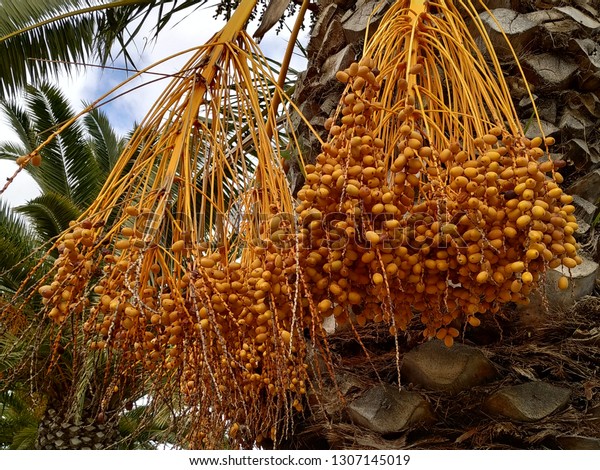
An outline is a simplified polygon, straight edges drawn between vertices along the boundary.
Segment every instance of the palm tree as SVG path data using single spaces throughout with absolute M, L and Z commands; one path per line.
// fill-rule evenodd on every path
M 69 226 L 95 198 L 118 156 L 125 142 L 113 129 L 104 113 L 96 109 L 60 136 L 53 144 L 39 154 L 48 164 L 48 171 L 41 172 L 37 166 L 26 168 L 42 191 L 41 195 L 12 211 L 4 202 L 0 207 L 2 242 L 0 288 L 2 302 L 15 292 L 23 282 L 32 283 L 36 280 L 27 277 L 31 268 L 38 262 L 44 246 Z M 65 97 L 55 86 L 44 84 L 39 88 L 27 87 L 23 107 L 18 100 L 2 100 L 0 105 L 10 121 L 20 140 L 16 142 L 5 142 L 0 145 L 0 158 L 14 160 L 17 156 L 26 154 L 39 145 L 56 126 L 73 117 L 74 113 Z M 14 435 L 14 445 L 21 447 L 31 444 L 30 440 L 19 440 L 20 435 L 30 436 L 31 418 L 37 418 L 38 427 L 41 421 L 48 425 L 46 415 L 64 391 L 64 377 L 46 385 L 42 398 L 38 397 L 37 413 L 22 414 L 27 396 L 24 391 L 27 387 L 25 377 L 17 372 L 5 385 L 15 384 L 3 393 L 5 412 L 2 425 L 14 428 L 27 417 Z M 31 318 L 23 317 L 20 324 L 14 324 L 12 334 L 20 330 L 23 334 L 19 340 L 8 331 L 4 331 L 2 339 L 3 348 L 7 354 L 1 368 L 7 376 L 14 363 L 11 359 L 18 358 L 29 345 L 32 337 L 36 338 L 42 358 L 48 357 L 47 324 L 32 330 Z M 98 439 L 82 443 L 92 447 Z M 104 432 L 112 444 L 114 436 Z M 31 309 L 39 308 L 39 304 L 33 303 Z
M 111 127 L 105 114 L 99 110 L 94 110 L 69 128 L 39 154 L 41 158 L 47 164 L 42 172 L 38 166 L 31 165 L 25 168 L 40 188 L 42 194 L 16 210 L 26 216 L 38 235 L 44 241 L 48 241 L 68 227 L 68 222 L 75 219 L 96 197 L 103 183 L 116 161 L 125 143 Z M 0 100 L 0 107 L 17 135 L 17 142 L 0 142 L 0 159 L 15 161 L 20 156 L 31 152 L 63 123 L 73 118 L 75 114 L 62 92 L 55 85 L 43 84 L 38 88 L 28 86 L 23 100 L 12 98 Z
M 393 338 L 407 325 L 413 307 L 420 311 L 424 336 L 443 338 L 448 346 L 458 334 L 449 305 L 461 320 L 476 326 L 481 308 L 496 310 L 499 302 L 518 301 L 530 291 L 535 272 L 557 264 L 577 265 L 575 254 L 525 259 L 520 238 L 529 234 L 530 215 L 512 224 L 497 251 L 511 244 L 511 268 L 499 267 L 499 274 L 488 281 L 502 257 L 480 252 L 481 230 L 495 230 L 480 219 L 476 228 L 465 214 L 480 210 L 481 196 L 465 177 L 454 183 L 465 162 L 477 168 L 479 151 L 500 142 L 537 172 L 534 160 L 543 139 L 526 140 L 505 81 L 498 79 L 508 65 L 492 60 L 489 66 L 454 7 L 455 3 L 474 15 L 470 2 L 439 2 L 438 9 L 419 0 L 394 3 L 392 12 L 412 7 L 385 23 L 389 33 L 367 37 L 363 61 L 352 63 L 362 49 L 339 38 L 365 39 L 357 20 L 340 23 L 350 6 L 323 4 L 323 15 L 309 50 L 310 71 L 323 77 L 308 76 L 297 89 L 296 101 L 305 118 L 300 127 L 257 99 L 256 90 L 266 90 L 273 81 L 253 44 L 241 29 L 255 4 L 245 0 L 215 41 L 200 49 L 132 137 L 133 147 L 142 149 L 135 157 L 126 149 L 103 191 L 79 223 L 88 225 L 86 238 L 78 227 L 63 233 L 53 249 L 64 248 L 51 272 L 56 284 L 37 284 L 48 305 L 44 309 L 59 330 L 80 320 L 90 349 L 109 350 L 123 360 L 108 370 L 101 400 L 112 400 L 122 381 L 142 381 L 147 373 L 161 384 L 152 391 L 181 394 L 188 418 L 183 442 L 193 446 L 218 445 L 225 435 L 238 445 L 251 446 L 289 429 L 292 409 L 302 410 L 309 381 L 316 379 L 305 371 L 311 355 L 321 353 L 331 370 L 331 351 L 321 329 L 322 317 L 334 315 L 337 322 L 357 328 L 369 320 L 386 324 Z M 447 211 L 461 210 L 446 220 L 444 236 L 412 231 L 404 218 L 394 218 L 384 227 L 352 219 L 374 208 L 402 215 L 415 209 L 417 222 L 425 219 L 448 199 Z M 357 246 L 339 253 L 322 232 L 321 218 L 336 212 L 336 229 L 351 233 L 363 232 L 373 251 Z M 306 182 L 294 204 L 279 160 L 291 142 L 298 153 L 298 173 Z M 428 237 L 456 243 L 436 261 L 428 258 L 431 247 L 417 248 Z M 407 245 L 394 254 L 384 245 L 394 227 L 402 226 Z M 405 32 L 433 29 L 427 15 L 439 15 L 442 34 L 415 38 Z M 565 242 L 574 247 L 571 207 L 562 211 Z M 541 199 L 560 197 L 558 187 L 532 182 L 528 196 L 538 185 Z M 517 191 L 512 168 L 502 175 L 501 190 Z M 301 134 L 272 139 L 282 120 Z M 298 231 L 281 212 L 299 212 L 302 224 Z M 491 206 L 503 206 L 497 187 L 489 192 Z M 94 307 L 82 311 L 72 297 L 89 299 Z M 440 272 L 469 291 L 449 289 Z M 90 267 L 74 270 L 73 258 L 89 260 Z M 385 183 L 388 170 L 398 174 L 393 189 Z M 370 18 L 365 9 L 377 2 L 363 2 L 357 17 Z M 559 182 L 563 178 L 547 165 L 540 166 Z M 97 237 L 105 242 L 105 253 L 92 244 Z M 135 161 L 122 179 L 123 161 Z M 556 214 L 570 201 L 566 197 L 557 202 Z M 275 103 L 282 96 L 277 90 L 265 102 Z M 467 249 L 467 244 L 475 262 L 455 250 Z M 460 232 L 465 246 L 449 239 Z M 509 166 L 500 153 L 487 155 Z M 339 102 L 340 116 L 327 119 Z M 85 354 L 85 347 L 64 354 Z M 406 29 L 391 29 L 394 20 Z M 433 77 L 424 82 L 423 70 Z M 24 162 L 33 161 L 35 149 Z M 327 34 L 328 25 L 338 29 Z

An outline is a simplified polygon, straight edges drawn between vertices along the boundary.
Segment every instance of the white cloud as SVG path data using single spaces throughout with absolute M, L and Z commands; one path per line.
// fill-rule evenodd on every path
M 157 41 L 150 41 L 155 18 L 146 19 L 147 28 L 140 36 L 135 46 L 129 51 L 139 69 L 170 56 L 176 52 L 195 47 L 208 41 L 225 23 L 221 20 L 214 20 L 211 9 L 202 9 L 186 16 L 182 14 L 162 31 Z M 168 83 L 168 79 L 156 81 L 157 76 L 148 74 L 131 82 L 121 93 L 127 90 L 132 90 L 103 107 L 118 132 L 126 133 L 134 122 L 140 122 Z M 90 67 L 69 77 L 60 77 L 58 84 L 71 101 L 74 108 L 78 110 L 82 108 L 81 103 L 94 101 L 114 87 L 128 76 L 127 72 Z M 39 194 L 34 182 L 25 172 L 21 173 L 2 197 L 14 206 L 23 203 Z M 263 39 L 260 45 L 264 55 L 280 61 L 287 46 L 289 32 L 285 29 L 277 36 L 274 28 Z M 155 72 L 166 74 L 176 73 L 189 58 L 190 54 L 172 59 L 156 67 Z M 0 162 L 0 183 L 13 174 L 17 166 L 9 162 Z M 14 134 L 4 121 L 0 119 L 0 141 L 14 139 Z M 305 61 L 296 54 L 291 64 L 293 68 L 301 71 L 304 67 Z M 258 23 L 254 22 L 247 27 L 250 32 L 255 31 Z M 306 45 L 307 31 L 302 34 L 302 42 Z

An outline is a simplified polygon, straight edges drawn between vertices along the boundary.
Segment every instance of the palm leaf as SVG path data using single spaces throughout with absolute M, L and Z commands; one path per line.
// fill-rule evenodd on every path
M 124 145 L 124 141 L 111 126 L 106 115 L 98 109 L 94 109 L 79 122 L 74 123 L 66 129 L 49 145 L 39 152 L 44 162 L 40 168 L 29 164 L 23 168 L 32 176 L 43 192 L 48 192 L 65 195 L 79 208 L 83 209 L 93 201 L 116 160 Z M 28 87 L 23 99 L 0 100 L 0 106 L 6 113 L 10 123 L 17 133 L 20 142 L 8 142 L 0 143 L 0 159 L 14 160 L 20 156 L 30 153 L 64 122 L 72 120 L 75 114 L 65 96 L 53 85 L 43 84 L 38 88 Z
M 154 38 L 181 11 L 192 8 L 196 9 L 205 4 L 208 0 L 112 0 L 3 0 L 0 4 L 0 94 L 12 93 L 30 83 L 38 83 L 61 72 L 71 72 L 73 65 L 97 61 L 102 64 L 123 55 L 127 64 L 134 66 L 132 59 L 126 49 L 146 24 L 152 13 L 157 13 L 157 21 L 154 31 Z M 221 0 L 217 5 L 217 14 L 227 17 L 237 2 L 233 0 Z
M 167 407 L 163 406 L 157 408 L 151 404 L 138 404 L 128 411 L 124 412 L 119 421 L 119 430 L 121 435 L 124 439 L 124 444 L 127 449 L 155 449 L 157 443 L 167 443 L 175 441 L 175 436 L 171 435 L 170 429 L 173 419 L 173 414 Z
M 99 189 L 98 182 L 99 170 L 93 155 L 87 146 L 81 144 L 85 139 L 85 133 L 81 122 L 75 122 L 65 130 L 41 152 L 44 163 L 40 168 L 31 168 L 30 172 L 43 191 L 66 195 L 78 206 L 82 208 L 88 205 L 94 198 Z M 66 98 L 55 85 L 43 84 L 37 89 L 29 87 L 26 97 L 27 105 L 35 117 L 37 134 L 40 140 L 44 139 L 61 124 L 73 118 L 75 114 Z
M 81 212 L 68 197 L 56 193 L 46 192 L 27 203 L 16 208 L 16 211 L 28 217 L 36 232 L 43 239 L 48 241 L 54 238 L 68 227 L 71 220 L 77 219 Z
M 113 45 L 117 42 L 123 47 L 122 51 L 128 57 L 124 48 L 133 37 L 127 29 L 143 10 L 147 14 L 163 2 L 156 0 L 124 0 L 118 1 L 52 0 L 4 0 L 0 5 L 0 91 L 4 93 L 11 92 L 31 81 L 36 83 L 62 71 L 70 72 L 73 63 L 80 63 L 95 60 L 105 63 L 109 57 Z M 139 32 L 141 23 L 133 32 Z
M 22 144 L 15 142 L 0 142 L 0 160 L 6 160 L 14 162 L 19 156 L 24 155 L 29 153 Z
M 136 67 L 127 49 L 153 16 L 157 17 L 152 38 L 156 39 L 162 30 L 184 11 L 189 14 L 207 4 L 207 0 L 4 0 L 0 4 L 0 95 L 14 92 L 28 83 L 39 83 L 61 72 L 70 72 L 74 65 L 98 61 L 102 65 L 123 56 L 127 66 Z M 215 9 L 215 16 L 229 19 L 233 10 L 238 4 L 239 0 L 219 0 L 211 6 Z M 297 5 L 292 2 L 288 8 L 288 17 L 295 12 Z M 259 0 L 264 5 L 268 4 L 268 0 Z
M 33 266 L 32 262 L 21 262 L 35 249 L 37 237 L 18 214 L 12 211 L 8 205 L 4 201 L 0 201 L 0 292 L 8 290 L 14 292 L 18 287 L 26 278 L 28 273 Z
M 11 127 L 21 145 L 17 146 L 7 142 L 0 143 L 0 158 L 5 159 L 9 158 L 13 159 L 19 156 L 30 152 L 37 146 L 35 136 L 34 127 L 29 113 L 22 107 L 22 99 L 18 97 L 10 100 L 0 99 L 0 108 L 8 121 L 7 125 Z M 11 149 L 5 156 L 4 148 Z
M 66 61 L 80 61 L 93 53 L 94 35 L 96 19 L 90 15 L 76 17 L 57 21 L 31 30 L 26 33 L 0 41 L 0 93 L 14 92 L 18 88 L 26 85 L 29 75 L 34 81 L 67 68 L 62 64 L 55 62 L 32 61 L 31 59 Z M 73 8 L 77 2 L 70 0 L 4 0 L 0 5 L 0 37 L 6 37 L 15 32 Z
M 9 390 L 0 392 L 0 449 L 11 449 L 16 450 L 33 449 L 37 436 L 39 421 L 39 416 L 36 415 L 35 408 L 32 404 L 27 392 L 21 386 L 13 390 Z
M 18 430 L 14 434 L 12 443 L 10 447 L 11 450 L 34 450 L 37 441 L 38 435 L 38 421 L 33 421 L 29 422 L 26 422 L 20 425 Z
M 88 143 L 89 149 L 94 156 L 101 173 L 105 179 L 116 162 L 126 143 L 124 139 L 118 135 L 111 125 L 106 114 L 98 109 L 94 109 L 84 117 L 85 128 L 89 135 Z

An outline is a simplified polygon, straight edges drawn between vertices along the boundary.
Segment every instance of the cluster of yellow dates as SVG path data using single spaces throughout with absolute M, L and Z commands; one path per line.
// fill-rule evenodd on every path
M 290 223 L 273 214 L 260 225 L 265 239 L 251 249 L 253 259 L 236 261 L 224 249 L 210 249 L 209 244 L 180 239 L 165 247 L 145 242 L 142 229 L 147 220 L 147 211 L 129 205 L 120 232 L 107 236 L 101 223 L 93 223 L 88 220 L 73 224 L 58 246 L 59 255 L 55 263 L 53 281 L 39 288 L 48 316 L 59 325 L 82 320 L 91 350 L 121 351 L 125 364 L 139 364 L 148 372 L 163 375 L 172 371 L 178 378 L 180 388 L 192 405 L 200 394 L 214 398 L 205 402 L 206 410 L 218 410 L 220 405 L 237 402 L 238 413 L 223 410 L 234 423 L 246 423 L 249 408 L 261 406 L 259 399 L 288 404 L 300 411 L 308 387 L 303 331 L 310 319 L 297 316 L 302 307 L 294 281 L 297 265 L 294 251 L 279 249 L 277 230 L 290 233 Z M 245 424 L 260 427 L 261 422 Z
M 491 127 L 487 133 L 474 139 L 475 153 L 467 153 L 457 141 L 444 148 L 430 146 L 424 128 L 419 127 L 420 114 L 410 103 L 400 116 L 398 139 L 391 145 L 379 135 L 376 116 L 382 110 L 376 99 L 380 88 L 372 60 L 364 59 L 337 74 L 338 80 L 349 85 L 341 101 L 340 117 L 326 121 L 330 137 L 314 165 L 306 165 L 306 185 L 298 192 L 301 236 L 306 251 L 301 256 L 302 268 L 312 287 L 310 294 L 322 315 L 334 315 L 339 324 L 351 319 L 361 325 L 368 321 L 387 322 L 392 333 L 406 328 L 417 311 L 426 337 L 438 336 L 450 346 L 459 334 L 457 327 L 465 320 L 475 327 L 479 324 L 478 313 L 496 312 L 504 302 L 525 302 L 546 269 L 563 265 L 571 269 L 581 262 L 573 234 L 577 228 L 571 196 L 564 194 L 557 184 L 563 180 L 551 161 L 539 161 L 544 154 L 542 146 L 553 144 L 552 140 L 515 138 L 499 127 Z M 565 289 L 569 282 L 563 277 L 558 284 Z
M 261 226 L 261 236 L 250 261 L 231 261 L 231 254 L 182 240 L 175 241 L 169 249 L 146 246 L 135 223 L 125 224 L 110 250 L 98 254 L 94 247 L 97 230 L 88 219 L 74 226 L 62 239 L 54 282 L 39 288 L 51 318 L 61 323 L 69 313 L 91 306 L 85 329 L 98 333 L 93 348 L 136 342 L 135 357 L 148 365 L 165 362 L 169 367 L 181 364 L 192 351 L 185 341 L 204 343 L 197 359 L 203 362 L 209 349 L 222 358 L 223 376 L 242 365 L 245 386 L 262 379 L 256 370 L 265 371 L 277 366 L 277 357 L 305 327 L 332 314 L 339 325 L 351 320 L 362 326 L 368 321 L 388 323 L 392 334 L 407 327 L 417 311 L 426 337 L 438 336 L 450 346 L 461 322 L 479 325 L 477 314 L 497 311 L 504 302 L 524 302 L 546 269 L 562 265 L 573 269 L 581 260 L 573 234 L 577 228 L 571 198 L 557 186 L 562 180 L 551 161 L 539 162 L 550 140 L 514 138 L 497 126 L 476 140 L 477 154 L 468 154 L 457 142 L 444 149 L 432 148 L 417 121 L 405 113 L 405 123 L 399 124 L 400 137 L 391 150 L 377 133 L 375 114 L 381 111 L 376 98 L 381 86 L 372 60 L 365 59 L 338 73 L 338 78 L 349 85 L 342 98 L 339 118 L 326 121 L 330 137 L 314 165 L 306 165 L 306 185 L 298 192 L 298 229 L 288 217 L 273 213 Z M 84 298 L 77 292 L 95 275 L 94 295 Z M 130 206 L 125 210 L 134 221 L 144 211 Z M 563 277 L 559 287 L 566 288 L 569 282 Z

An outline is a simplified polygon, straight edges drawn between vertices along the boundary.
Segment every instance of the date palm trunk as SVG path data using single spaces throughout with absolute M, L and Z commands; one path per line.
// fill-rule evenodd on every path
M 53 408 L 47 408 L 40 423 L 36 445 L 36 449 L 41 450 L 94 450 L 115 449 L 119 435 L 116 421 L 105 421 L 102 417 L 85 415 L 80 418 L 74 418 L 66 415 Z

